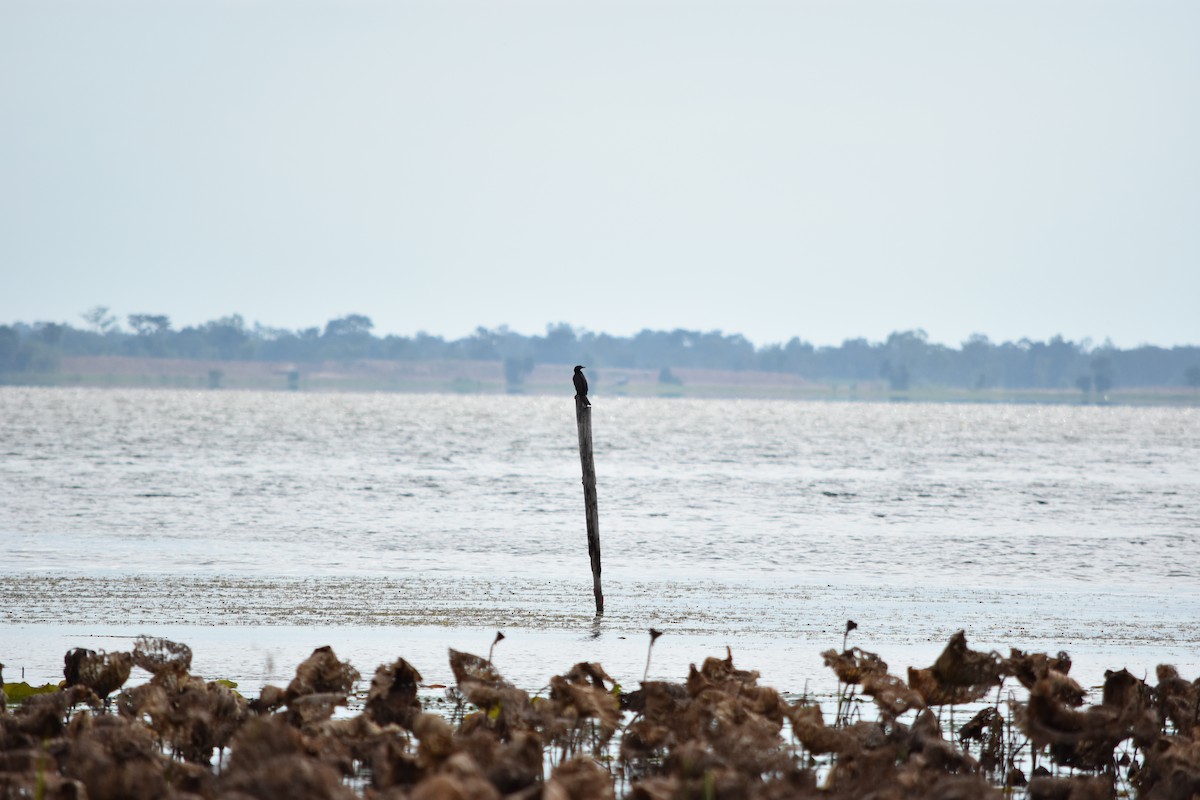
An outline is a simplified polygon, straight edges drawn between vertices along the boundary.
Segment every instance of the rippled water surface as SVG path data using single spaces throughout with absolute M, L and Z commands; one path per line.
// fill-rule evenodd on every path
M 906 405 L 620 399 L 597 402 L 594 418 L 603 546 L 610 575 L 690 578 L 769 575 L 858 581 L 1011 584 L 1049 580 L 1192 585 L 1200 575 L 1200 417 L 1192 409 L 953 405 Z M 427 572 L 558 576 L 587 567 L 576 435 L 570 398 L 141 392 L 6 389 L 0 392 L 0 481 L 5 491 L 0 517 L 7 571 L 388 575 Z
M 780 637 L 789 625 L 811 634 L 838 626 L 842 614 L 874 615 L 896 645 L 928 641 L 974 621 L 1017 647 L 1023 635 L 1053 645 L 1077 603 L 1091 622 L 1116 628 L 1129 620 L 1180 649 L 1194 648 L 1200 579 L 1200 415 L 1194 409 L 993 405 L 871 404 L 599 398 L 593 412 L 606 590 L 612 619 L 637 629 L 657 620 L 697 635 Z M 2 388 L 0 392 L 0 592 L 6 623 L 16 624 L 405 624 L 528 625 L 568 630 L 590 618 L 590 586 L 573 404 L 570 398 L 87 390 Z

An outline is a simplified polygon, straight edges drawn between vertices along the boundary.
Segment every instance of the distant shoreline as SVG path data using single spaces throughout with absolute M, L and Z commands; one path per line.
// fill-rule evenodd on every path
M 158 358 L 121 356 L 64 356 L 54 372 L 0 374 L 0 385 L 19 386 L 233 390 L 554 395 L 570 391 L 571 365 L 537 364 L 518 386 L 506 384 L 504 362 L 476 360 L 399 360 L 361 359 L 349 361 L 281 362 Z M 1200 407 L 1200 389 L 1176 387 L 1115 387 L 1103 395 L 1071 389 L 964 388 L 921 384 L 904 391 L 891 390 L 886 381 L 811 381 L 794 374 L 768 371 L 673 368 L 665 382 L 660 369 L 595 367 L 588 371 L 595 396 L 824 400 L 829 401 L 1013 403 L 1088 405 L 1135 405 Z

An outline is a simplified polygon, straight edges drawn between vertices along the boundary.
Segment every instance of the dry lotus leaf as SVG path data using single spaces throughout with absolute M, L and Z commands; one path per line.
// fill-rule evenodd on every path
M 422 708 L 417 696 L 417 690 L 422 678 L 419 672 L 408 662 L 402 658 L 388 665 L 381 665 L 377 670 L 371 684 L 364 712 L 379 725 L 395 724 L 410 729 L 417 714 L 421 713 Z
M 142 636 L 136 640 L 133 655 L 135 664 L 153 674 L 157 675 L 164 672 L 185 673 L 190 669 L 192 658 L 192 650 L 185 644 L 177 643 L 163 638 Z
M 855 647 L 840 653 L 832 649 L 823 652 L 822 655 L 825 665 L 833 669 L 842 683 L 849 684 L 860 684 L 869 676 L 875 676 L 886 675 L 888 666 L 878 655 Z

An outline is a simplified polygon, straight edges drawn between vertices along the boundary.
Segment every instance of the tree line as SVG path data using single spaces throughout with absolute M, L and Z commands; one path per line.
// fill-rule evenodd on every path
M 956 347 L 930 342 L 923 329 L 895 332 L 880 342 L 849 338 L 839 345 L 817 346 L 795 337 L 787 342 L 757 346 L 739 334 L 682 330 L 646 330 L 624 337 L 578 329 L 566 323 L 550 324 L 543 335 L 522 335 L 503 326 L 492 329 L 481 327 L 469 335 L 455 340 L 418 332 L 415 336 L 374 336 L 372 319 L 359 313 L 338 317 L 321 326 L 292 330 L 247 323 L 238 313 L 197 325 L 175 329 L 167 315 L 143 313 L 127 315 L 124 326 L 106 307 L 98 306 L 82 314 L 82 326 L 49 322 L 0 324 L 0 373 L 53 372 L 63 356 L 118 356 L 306 363 L 368 359 L 399 360 L 445 360 L 462 359 L 503 361 L 511 383 L 537 363 L 582 364 L 598 368 L 651 368 L 669 374 L 670 368 L 702 368 L 793 373 L 813 381 L 857 382 L 886 381 L 893 390 L 904 390 L 920 384 L 974 388 L 1073 388 L 1103 392 L 1113 387 L 1200 386 L 1200 346 L 1115 348 L 1109 341 L 1095 347 L 1089 340 L 1075 342 L 1056 336 L 1045 342 L 1025 339 L 997 343 L 978 333 Z

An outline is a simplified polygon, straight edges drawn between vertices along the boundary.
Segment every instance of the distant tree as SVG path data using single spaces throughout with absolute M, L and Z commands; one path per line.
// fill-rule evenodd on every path
M 892 332 L 889 336 L 886 342 L 886 346 L 898 349 L 904 349 L 919 350 L 921 346 L 928 344 L 928 333 L 923 329 L 918 328 L 913 330 Z
M 98 332 L 104 334 L 114 330 L 118 321 L 116 316 L 109 313 L 109 307 L 98 305 L 82 313 L 81 317 Z
M 326 324 L 324 336 L 329 338 L 344 337 L 369 337 L 374 325 L 369 317 L 359 314 L 351 314 L 344 317 L 331 320 Z
M 890 389 L 894 391 L 905 391 L 909 389 L 911 380 L 910 373 L 906 365 L 893 366 L 890 360 L 885 360 L 880 371 L 881 376 L 888 381 Z
M 974 373 L 973 388 L 977 390 L 983 389 L 992 384 L 991 369 L 995 347 L 987 336 L 979 333 L 973 333 L 961 345 L 956 373 L 970 381 L 969 376 Z
M 1012 365 L 1010 382 L 1014 385 L 1053 388 L 1069 387 L 1072 375 L 1086 366 L 1081 361 L 1080 346 L 1063 338 L 1060 334 L 1043 343 L 1023 339 L 1016 343 Z
M 581 355 L 576 332 L 571 325 L 564 323 L 546 325 L 546 333 L 544 337 L 534 338 L 535 354 L 538 361 L 542 363 L 561 363 L 565 364 L 584 363 L 580 360 Z
M 865 338 L 845 339 L 839 348 L 823 348 L 821 354 L 821 366 L 817 376 L 824 377 L 855 379 L 874 379 L 882 368 L 878 351 Z
M 965 342 L 962 343 L 962 349 L 965 351 L 971 349 L 978 349 L 984 352 L 993 346 L 989 338 L 986 334 L 978 333 L 972 333 Z
M 1092 388 L 1093 380 L 1091 375 L 1085 374 L 1078 377 L 1075 382 L 1076 387 L 1085 395 L 1089 394 Z
M 250 355 L 249 336 L 246 330 L 243 317 L 239 314 L 229 316 L 205 323 L 201 330 L 208 345 L 215 350 L 219 358 L 227 360 Z
M 680 329 L 643 331 L 624 337 L 593 333 L 562 322 L 548 325 L 543 335 L 524 336 L 501 326 L 495 329 L 478 328 L 470 335 L 452 341 L 421 332 L 411 337 L 374 335 L 371 318 L 356 313 L 330 320 L 325 326 L 293 330 L 247 325 L 238 314 L 174 331 L 166 315 L 130 314 L 124 329 L 106 306 L 97 306 L 81 315 L 87 326 L 14 322 L 0 336 L 0 369 L 13 373 L 52 368 L 59 357 L 115 354 L 301 362 L 378 358 L 409 361 L 453 359 L 517 360 L 505 368 L 506 378 L 527 357 L 536 363 L 583 364 L 598 368 L 767 370 L 801 375 L 808 379 L 846 385 L 885 378 L 894 390 L 909 388 L 919 376 L 921 383 L 941 386 L 1069 389 L 1086 373 L 1091 391 L 1107 392 L 1118 379 L 1123 387 L 1167 386 L 1200 382 L 1200 345 L 1165 348 L 1148 345 L 1120 351 L 1109 340 L 1094 349 L 1089 339 L 1073 342 L 1057 336 L 1043 342 L 1025 339 L 995 343 L 982 334 L 974 334 L 956 348 L 930 342 L 924 330 L 897 331 L 880 342 L 849 338 L 839 345 L 815 346 L 798 339 L 757 347 L 740 335 Z
M 140 336 L 148 336 L 167 332 L 170 328 L 169 317 L 165 315 L 131 314 L 127 318 L 130 327 Z
M 160 357 L 169 354 L 170 343 L 167 339 L 170 327 L 170 320 L 166 315 L 132 314 L 127 317 L 128 324 L 136 335 L 122 343 L 122 350 L 132 355 Z
M 33 327 L 33 336 L 22 337 L 21 326 L 0 326 L 0 372 L 51 372 L 57 368 L 59 361 L 58 344 L 67 330 L 66 326 L 53 323 L 39 323 Z
M 919 370 L 925 380 L 937 378 L 937 373 L 942 371 L 939 363 L 942 348 L 929 344 L 927 332 L 922 329 L 891 333 L 884 344 L 887 359 L 891 362 L 890 372 L 885 376 L 894 390 L 908 390 L 911 380 L 911 370 Z
M 1113 371 L 1112 360 L 1107 356 L 1097 356 L 1091 360 L 1091 367 L 1093 375 L 1093 385 L 1098 394 L 1102 394 L 1107 392 L 1113 385 Z
M 501 334 L 491 331 L 479 325 L 471 336 L 465 341 L 466 357 L 477 360 L 494 360 L 500 357 L 500 351 Z M 508 368 L 508 358 L 505 358 L 506 372 Z M 508 381 L 511 385 L 513 381 Z
M 372 337 L 370 332 L 374 326 L 369 317 L 359 314 L 352 314 L 327 322 L 322 338 L 322 353 L 326 357 L 338 360 L 346 360 L 369 357 Z
M 418 360 L 427 359 L 438 359 L 447 357 L 447 344 L 442 337 L 432 335 L 424 331 L 418 331 L 410 349 L 410 357 Z
M 20 336 L 16 329 L 11 326 L 3 325 L 0 329 L 0 372 L 16 371 L 18 354 L 21 345 Z
M 68 327 L 61 324 L 49 322 L 35 323 L 35 332 L 39 340 L 47 345 L 54 347 L 60 343 Z

